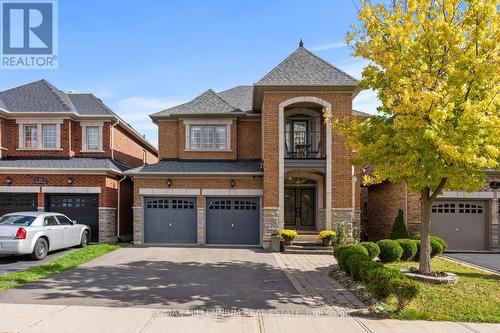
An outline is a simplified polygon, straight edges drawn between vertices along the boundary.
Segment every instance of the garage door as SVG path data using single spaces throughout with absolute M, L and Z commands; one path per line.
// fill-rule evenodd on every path
M 59 194 L 55 195 L 47 195 L 46 200 L 46 211 L 61 213 L 67 216 L 72 220 L 76 220 L 78 223 L 88 225 L 91 231 L 91 242 L 98 242 L 99 230 L 98 195 L 68 195 Z
M 0 193 L 0 216 L 5 214 L 14 212 L 31 211 L 37 211 L 37 194 L 30 194 L 4 193 Z
M 242 198 L 220 197 L 214 197 L 212 198 L 207 198 L 206 205 L 206 244 L 246 245 L 260 245 L 260 198 Z
M 196 198 L 184 198 L 162 197 L 156 198 L 145 198 L 144 203 L 145 207 L 144 212 L 144 243 L 166 243 L 189 244 L 195 244 L 197 240 L 197 212 Z
M 431 214 L 431 234 L 436 235 L 444 239 L 448 244 L 448 249 L 453 250 L 483 250 L 487 249 L 486 236 L 486 202 L 482 201 L 436 201 L 432 207 Z

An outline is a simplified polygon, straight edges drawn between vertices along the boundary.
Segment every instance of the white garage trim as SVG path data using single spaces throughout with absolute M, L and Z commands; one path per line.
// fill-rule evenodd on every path
M 263 190 L 259 189 L 202 189 L 202 194 L 206 196 L 262 196 L 263 194 Z
M 443 191 L 443 193 L 436 198 L 457 198 L 478 199 L 489 199 L 494 198 L 494 192 L 478 191 L 474 192 L 456 191 Z
M 9 193 L 38 193 L 40 188 L 39 186 L 0 186 L 0 192 Z
M 143 188 L 139 189 L 139 194 L 142 195 L 185 195 L 198 196 L 200 193 L 200 189 L 177 189 L 159 188 L 161 189 L 155 188 Z
M 65 187 L 61 186 L 57 187 L 57 186 L 53 187 L 46 186 L 42 187 L 42 192 L 45 193 L 80 193 L 78 194 L 84 193 L 82 194 L 88 193 L 97 194 L 101 193 L 101 188 L 99 187 Z

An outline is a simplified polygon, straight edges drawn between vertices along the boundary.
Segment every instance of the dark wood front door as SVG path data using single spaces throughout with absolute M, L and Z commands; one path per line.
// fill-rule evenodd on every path
M 285 187 L 285 228 L 305 230 L 314 230 L 315 226 L 315 187 L 300 187 Z

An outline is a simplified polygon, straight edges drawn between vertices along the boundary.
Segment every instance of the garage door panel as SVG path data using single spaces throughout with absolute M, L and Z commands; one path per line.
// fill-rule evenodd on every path
M 47 195 L 47 211 L 60 213 L 66 215 L 72 220 L 76 220 L 78 223 L 88 225 L 90 229 L 92 242 L 99 242 L 99 210 L 98 212 L 99 200 L 98 195 L 74 195 L 58 194 L 56 195 Z
M 260 198 L 241 198 L 217 197 L 207 199 L 207 212 L 206 216 L 207 244 L 249 245 L 258 245 L 260 242 Z
M 436 201 L 433 205 L 431 211 L 431 233 L 444 239 L 448 244 L 448 249 L 453 250 L 483 250 L 487 249 L 486 212 L 486 202 L 482 201 L 461 201 L 455 200 L 453 201 Z
M 145 198 L 144 235 L 144 239 L 145 243 L 175 243 L 192 244 L 196 243 L 197 238 L 196 217 L 196 198 Z
M 0 216 L 9 213 L 27 211 L 37 211 L 38 207 L 38 201 L 36 193 L 0 193 Z

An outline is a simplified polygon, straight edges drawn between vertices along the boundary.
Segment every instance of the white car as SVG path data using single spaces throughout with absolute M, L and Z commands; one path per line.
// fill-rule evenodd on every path
M 79 224 L 62 214 L 57 213 L 39 212 L 19 212 L 3 215 L 0 219 L 0 255 L 5 254 L 16 255 L 31 254 L 32 259 L 41 260 L 45 258 L 48 252 L 59 249 L 77 246 L 85 247 L 88 243 L 90 238 L 90 229 L 87 225 Z

